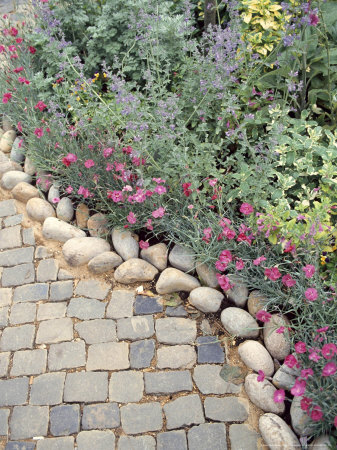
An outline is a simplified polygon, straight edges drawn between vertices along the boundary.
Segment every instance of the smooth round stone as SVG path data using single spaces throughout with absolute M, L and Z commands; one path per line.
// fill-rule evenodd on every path
M 119 265 L 114 274 L 114 277 L 117 282 L 124 284 L 139 282 L 152 281 L 157 274 L 159 270 L 153 266 L 149 263 L 141 259 L 137 258 L 132 258 Z
M 32 198 L 38 198 L 39 196 L 39 191 L 35 187 L 28 183 L 24 182 L 20 182 L 13 188 L 12 193 L 13 197 L 17 200 L 21 202 L 26 203 Z
M 114 229 L 112 232 L 112 240 L 114 248 L 116 251 L 123 259 L 125 261 L 132 258 L 138 258 L 139 250 L 139 245 L 136 239 L 132 235 L 130 231 L 126 230 L 118 229 Z
M 23 182 L 31 183 L 32 179 L 29 175 L 23 172 L 15 170 L 13 170 L 7 172 L 3 174 L 1 181 L 1 185 L 4 189 L 8 190 L 12 190 L 18 183 Z
M 107 218 L 104 214 L 100 213 L 96 213 L 88 219 L 87 223 L 87 227 L 90 235 L 94 237 L 107 236 L 109 232 L 109 230 L 107 227 L 108 223 L 108 219 Z
M 194 277 L 174 268 L 166 268 L 161 274 L 156 284 L 156 289 L 157 293 L 162 294 L 175 293 L 173 292 L 184 291 L 189 292 L 198 287 L 200 287 L 199 281 Z
M 55 204 L 55 202 L 53 200 L 56 198 L 60 198 L 60 192 L 58 186 L 54 184 L 52 184 L 48 192 L 48 200 L 51 204 Z
M 263 334 L 264 342 L 265 346 L 271 355 L 278 360 L 284 360 L 286 356 L 290 353 L 290 342 L 285 338 L 286 333 L 276 333 L 276 331 L 279 327 L 283 326 L 287 327 L 290 322 L 283 317 L 277 314 L 273 314 L 269 322 L 265 323 L 263 329 Z
M 24 172 L 32 176 L 37 172 L 36 168 L 28 156 L 26 156 L 24 166 Z
M 13 127 L 11 122 L 7 117 L 3 117 L 2 122 L 2 128 L 4 131 L 5 132 L 11 130 L 13 130 Z
M 1 151 L 0 152 L 0 163 L 7 162 L 9 161 L 9 159 L 7 155 Z
M 16 132 L 13 130 L 7 130 L 2 136 L 0 140 L 0 151 L 3 151 L 4 153 L 8 153 L 10 152 L 13 145 L 14 141 L 16 137 Z
M 8 161 L 8 157 L 6 161 L 4 161 L 0 162 L 0 177 L 2 180 L 3 175 L 8 172 L 13 171 L 17 171 L 22 172 L 22 167 L 17 163 L 13 161 L 9 160 Z
M 34 220 L 38 221 L 42 223 L 44 222 L 46 218 L 51 217 L 55 217 L 55 212 L 53 208 L 46 200 L 39 198 L 32 198 L 27 202 L 26 206 L 26 210 L 29 217 Z
M 173 248 L 169 254 L 169 261 L 172 266 L 184 272 L 189 272 L 195 270 L 195 257 L 192 251 L 188 248 L 176 244 Z
M 230 301 L 234 303 L 237 307 L 241 307 L 242 309 L 246 305 L 248 297 L 248 289 L 246 285 L 239 279 L 241 278 L 234 275 L 229 275 L 230 282 L 235 285 L 234 286 L 233 288 L 226 291 L 225 292 L 226 295 Z
M 244 310 L 240 308 L 234 307 L 228 307 L 222 311 L 221 316 L 221 321 L 226 330 L 231 334 L 240 337 L 245 338 L 254 337 L 258 337 L 259 333 L 258 325 L 256 321 L 252 318 L 250 314 Z
M 88 269 L 93 273 L 98 274 L 110 271 L 124 262 L 122 259 L 116 252 L 108 251 L 110 252 L 104 252 L 90 260 L 88 264 Z
M 259 418 L 259 428 L 263 439 L 268 446 L 269 446 L 270 450 L 281 450 L 279 449 L 295 450 L 301 448 L 301 446 L 296 436 L 289 426 L 286 423 L 286 422 L 277 415 L 272 413 L 268 413 L 263 415 Z
M 66 222 L 70 222 L 72 219 L 74 214 L 74 210 L 73 205 L 70 199 L 66 197 L 63 197 L 57 205 L 56 210 L 56 214 L 58 218 Z
M 215 289 L 219 287 L 219 285 L 218 281 L 216 277 L 216 271 L 209 266 L 205 263 L 198 263 L 196 267 L 196 271 L 201 282 L 203 284 L 207 286 Z
M 76 211 L 76 222 L 79 227 L 83 229 L 86 229 L 87 227 L 87 223 L 90 215 L 89 214 L 89 209 L 87 205 L 83 203 L 81 203 L 77 206 Z
M 312 429 L 309 425 L 310 419 L 307 413 L 301 409 L 300 405 L 301 399 L 300 397 L 294 397 L 292 401 L 290 411 L 291 421 L 292 427 L 296 434 L 300 436 L 310 435 L 312 433 Z
M 21 142 L 21 147 L 19 147 L 19 144 L 22 139 L 17 137 L 14 141 L 11 150 L 10 155 L 10 159 L 18 163 L 22 163 L 24 160 L 25 156 L 23 142 Z
M 93 258 L 104 252 L 110 251 L 110 246 L 108 242 L 103 239 L 96 237 L 77 237 L 68 240 L 63 246 L 62 251 L 64 257 L 66 261 L 69 265 L 74 267 L 83 265 L 89 262 Z
M 322 435 L 315 439 L 314 440 L 309 446 L 309 450 L 331 450 L 331 444 L 328 435 Z
M 248 340 L 243 343 L 239 345 L 238 350 L 239 355 L 243 362 L 250 368 L 256 372 L 260 370 L 264 372 L 266 376 L 271 376 L 274 372 L 274 364 L 272 359 L 270 355 L 263 345 L 256 341 Z
M 266 379 L 261 382 L 257 381 L 257 374 L 248 374 L 245 379 L 245 390 L 250 400 L 257 406 L 266 412 L 271 412 L 277 414 L 281 414 L 285 411 L 285 406 L 284 402 L 278 403 L 274 403 L 274 395 L 276 388 Z
M 260 310 L 264 309 L 265 305 L 267 301 L 266 299 L 260 291 L 256 290 L 253 290 L 249 295 L 247 305 L 249 313 L 255 318 L 256 318 L 256 313 Z
M 43 235 L 46 239 L 55 240 L 61 242 L 65 242 L 72 238 L 79 237 L 84 237 L 86 236 L 84 231 L 77 228 L 72 225 L 57 218 L 53 217 L 48 217 L 43 224 L 42 231 Z
M 141 252 L 141 258 L 153 265 L 159 270 L 162 271 L 167 267 L 168 251 L 166 244 L 162 243 L 160 243 L 155 245 L 151 246 L 146 249 L 142 249 Z
M 196 308 L 203 312 L 208 313 L 214 313 L 218 311 L 221 305 L 222 300 L 224 299 L 224 295 L 220 292 L 214 289 L 207 287 L 198 287 L 190 292 L 189 298 L 189 302 Z
M 278 389 L 284 389 L 289 391 L 294 385 L 295 383 L 296 377 L 290 374 L 285 370 L 284 369 L 285 365 L 282 365 L 275 373 L 273 377 L 272 382 Z

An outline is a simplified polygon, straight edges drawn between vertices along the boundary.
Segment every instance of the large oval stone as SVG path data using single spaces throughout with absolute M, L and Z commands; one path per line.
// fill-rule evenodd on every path
M 88 269 L 93 273 L 98 274 L 106 272 L 111 270 L 123 263 L 122 258 L 115 252 L 110 251 L 108 252 L 104 252 L 90 260 L 88 264 Z
M 257 337 L 259 334 L 259 329 L 257 322 L 253 319 L 249 313 L 244 310 L 240 308 L 232 307 L 228 307 L 222 311 L 221 316 L 221 321 L 226 330 L 231 334 L 242 338 Z
M 261 416 L 259 420 L 259 428 L 262 436 L 266 444 L 269 446 L 270 450 L 281 450 L 279 449 L 295 450 L 301 448 L 301 446 L 296 436 L 289 426 L 286 423 L 286 422 L 277 415 L 272 413 L 268 413 Z
M 108 223 L 108 219 L 107 218 L 104 214 L 100 213 L 96 213 L 88 219 L 87 223 L 87 227 L 90 235 L 96 237 L 103 237 L 108 235 L 109 231 L 107 227 Z
M 54 183 L 54 184 L 51 185 L 49 190 L 48 193 L 48 200 L 51 204 L 55 204 L 55 203 L 54 199 L 60 197 L 60 193 L 58 185 Z
M 145 260 L 156 267 L 157 267 L 158 270 L 162 271 L 167 267 L 168 251 L 166 244 L 162 243 L 160 243 L 155 245 L 151 246 L 146 249 L 142 249 L 141 252 L 141 258 Z
M 13 171 L 21 171 L 22 173 L 22 167 L 17 163 L 13 161 L 10 161 L 7 157 L 5 161 L 5 159 L 1 159 L 0 164 L 0 179 L 2 179 L 3 175 L 8 172 Z
M 21 171 L 14 170 L 10 170 L 3 174 L 1 181 L 1 185 L 4 189 L 8 190 L 12 190 L 18 183 L 23 182 L 31 183 L 32 181 L 32 177 L 27 174 Z
M 132 258 L 119 265 L 114 274 L 114 277 L 117 282 L 125 284 L 139 282 L 152 281 L 158 272 L 158 269 L 153 266 L 149 263 L 141 259 L 137 258 Z
M 32 198 L 38 198 L 39 196 L 39 191 L 35 187 L 28 183 L 24 182 L 20 182 L 13 188 L 12 193 L 12 194 L 15 199 L 24 203 L 26 203 Z
M 22 163 L 24 160 L 25 155 L 24 150 L 24 145 L 22 139 L 17 137 L 14 141 L 11 150 L 10 155 L 10 159 L 18 163 Z
M 281 414 L 285 411 L 285 406 L 284 401 L 279 403 L 274 403 L 274 395 L 276 388 L 266 379 L 263 381 L 257 381 L 257 374 L 250 374 L 246 376 L 245 383 L 245 390 L 250 400 L 257 406 L 266 412 L 271 412 L 277 414 Z
M 56 213 L 57 217 L 63 221 L 68 222 L 72 220 L 74 214 L 74 210 L 72 202 L 69 198 L 65 197 L 60 200 L 61 201 L 57 204 Z
M 110 251 L 110 246 L 108 242 L 101 238 L 95 237 L 77 237 L 68 240 L 63 246 L 62 251 L 64 257 L 67 263 L 71 266 L 80 266 L 89 262 L 93 258 L 106 251 Z
M 260 310 L 264 309 L 265 308 L 265 304 L 267 301 L 266 299 L 260 291 L 256 290 L 253 290 L 249 295 L 247 305 L 249 313 L 255 318 L 256 318 L 256 313 Z
M 47 239 L 55 240 L 61 242 L 65 242 L 72 238 L 79 237 L 84 237 L 86 236 L 84 231 L 77 228 L 72 225 L 54 217 L 48 217 L 43 224 L 42 230 L 43 236 Z
M 176 244 L 171 251 L 169 255 L 169 261 L 172 266 L 184 272 L 192 272 L 195 268 L 195 258 L 194 254 L 192 250 L 186 247 Z
M 0 151 L 4 152 L 5 153 L 9 153 L 11 150 L 13 144 L 16 137 L 16 132 L 13 130 L 7 130 L 2 136 L 0 140 Z
M 266 376 L 271 376 L 274 372 L 274 364 L 272 359 L 270 355 L 266 349 L 263 345 L 256 341 L 248 340 L 243 343 L 239 345 L 238 350 L 239 355 L 243 362 L 250 368 L 256 372 L 260 370 L 264 372 Z
M 224 299 L 224 295 L 220 292 L 214 289 L 207 287 L 200 287 L 193 289 L 190 293 L 189 298 L 189 302 L 196 308 L 203 312 L 208 313 L 214 313 L 218 311 L 221 305 L 222 300 Z
M 226 295 L 230 301 L 234 303 L 237 307 L 241 307 L 242 308 L 246 305 L 248 297 L 248 287 L 244 284 L 240 278 L 240 277 L 233 275 L 229 275 L 229 279 L 231 283 L 231 284 L 235 286 L 233 288 L 226 291 L 225 292 Z
M 310 419 L 307 413 L 301 409 L 300 403 L 302 398 L 295 396 L 292 401 L 290 411 L 291 421 L 292 427 L 296 434 L 300 436 L 308 435 L 312 434 L 313 429 L 309 426 L 310 422 Z
M 28 156 L 26 156 L 24 166 L 24 172 L 32 176 L 37 172 L 36 168 Z
M 196 268 L 197 273 L 201 283 L 209 287 L 214 288 L 214 289 L 219 287 L 219 285 L 218 281 L 216 277 L 216 271 L 211 267 L 205 263 L 197 263 Z
M 125 261 L 132 258 L 138 258 L 139 250 L 139 245 L 135 238 L 134 238 L 129 230 L 114 229 L 112 232 L 112 242 L 114 247 L 116 251 L 123 259 Z
M 185 291 L 189 292 L 198 287 L 200 287 L 199 281 L 194 277 L 174 268 L 166 268 L 161 274 L 157 282 L 156 286 L 156 290 L 159 294 L 163 294 L 172 293 L 180 291 Z
M 284 360 L 286 356 L 290 353 L 290 342 L 286 337 L 288 332 L 282 333 L 276 333 L 277 329 L 282 326 L 286 327 L 289 325 L 289 321 L 283 316 L 275 314 L 271 317 L 270 321 L 264 324 L 263 331 L 264 344 L 271 355 L 278 360 Z
M 52 206 L 46 200 L 39 198 L 32 198 L 27 202 L 26 206 L 26 210 L 29 217 L 34 220 L 38 221 L 42 223 L 44 222 L 46 218 L 51 217 L 55 217 L 55 212 Z

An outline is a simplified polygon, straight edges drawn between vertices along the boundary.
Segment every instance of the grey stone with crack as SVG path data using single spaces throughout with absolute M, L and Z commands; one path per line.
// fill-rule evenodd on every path
M 166 403 L 163 408 L 166 418 L 166 428 L 169 430 L 182 427 L 188 426 L 194 424 L 200 424 L 205 422 L 202 404 L 200 398 L 198 394 L 191 394 Z
M 33 283 L 35 280 L 35 269 L 33 263 L 28 263 L 19 265 L 12 267 L 4 268 L 2 275 L 2 286 L 5 287 L 18 286 L 23 285 L 29 283 Z

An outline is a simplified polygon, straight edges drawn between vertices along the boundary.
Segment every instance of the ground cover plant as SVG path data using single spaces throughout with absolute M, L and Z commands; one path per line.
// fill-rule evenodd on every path
M 0 75 L 1 112 L 14 124 L 22 139 L 20 144 L 37 168 L 36 184 L 41 184 L 42 175 L 59 184 L 62 194 L 78 202 L 87 202 L 91 209 L 106 213 L 110 226 L 121 226 L 143 232 L 145 237 L 139 244 L 145 249 L 157 236 L 189 246 L 200 260 L 216 268 L 221 288 L 226 292 L 235 282 L 229 275 L 237 275 L 252 289 L 259 289 L 268 300 L 258 317 L 262 326 L 273 312 L 291 316 L 291 326 L 278 329 L 291 340 L 293 353 L 285 362 L 289 367 L 300 366 L 301 373 L 291 391 L 291 395 L 301 397 L 301 406 L 311 419 L 312 435 L 333 434 L 337 425 L 336 392 L 336 288 L 337 138 L 335 121 L 336 97 L 335 74 L 337 7 L 333 2 L 274 2 L 267 0 L 218 2 L 215 25 L 202 32 L 198 16 L 204 5 L 181 1 L 169 2 L 99 2 L 36 1 L 34 23 L 10 24 L 8 17 L 3 19 L 1 53 L 4 69 Z M 280 389 L 274 401 L 282 401 L 286 393 Z

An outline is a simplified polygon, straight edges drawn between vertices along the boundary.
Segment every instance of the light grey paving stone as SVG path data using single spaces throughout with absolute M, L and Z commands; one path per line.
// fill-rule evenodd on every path
M 35 269 L 33 263 L 26 263 L 28 264 L 23 264 L 12 267 L 4 268 L 2 275 L 2 286 L 5 287 L 18 286 L 23 285 L 29 283 L 33 283 L 35 280 Z
M 75 295 L 81 296 L 85 296 L 91 298 L 102 300 L 105 298 L 108 292 L 111 287 L 111 284 L 105 283 L 101 281 L 93 279 L 87 280 L 80 280 L 77 285 L 75 291 Z
M 242 450 L 240 449 L 249 450 L 258 450 L 259 446 L 258 445 L 258 441 L 261 437 L 251 426 L 242 424 L 234 424 L 229 427 L 229 437 L 231 445 L 231 450 Z
M 64 372 L 57 373 L 48 373 L 38 376 L 34 378 L 33 383 L 31 387 L 30 398 L 30 404 L 35 405 L 56 405 L 62 403 L 64 385 L 66 373 Z
M 74 278 L 74 276 L 68 271 L 64 269 L 59 269 L 58 278 L 58 280 L 62 281 L 65 280 L 73 280 Z
M 13 289 L 9 288 L 0 288 L 0 307 L 8 306 L 11 305 L 12 295 Z
M 5 450 L 35 450 L 36 446 L 35 442 L 14 441 L 13 441 L 7 442 Z
M 50 431 L 53 436 L 61 436 L 73 434 L 79 432 L 80 424 L 80 407 L 77 403 L 72 405 L 62 405 L 56 406 L 50 409 Z
M 154 332 L 154 322 L 152 316 L 135 316 L 135 317 L 119 319 L 117 321 L 117 335 L 120 340 L 126 339 L 135 340 L 148 338 L 153 336 Z
M 117 449 L 120 450 L 155 450 L 156 448 L 156 442 L 154 437 L 147 435 L 143 436 L 136 437 L 128 436 L 121 436 L 119 439 Z
M 35 239 L 34 232 L 32 228 L 27 228 L 22 230 L 22 236 L 23 244 L 28 245 L 35 245 Z
M 48 300 L 49 285 L 45 283 L 36 283 L 34 284 L 29 284 L 18 287 L 14 290 L 14 296 L 13 301 L 14 303 L 21 302 L 36 302 L 42 300 Z
M 73 338 L 73 324 L 71 318 L 63 318 L 59 319 L 53 319 L 40 322 L 39 327 L 37 332 L 36 341 L 37 344 L 48 343 L 56 343 L 64 341 L 71 341 Z
M 29 379 L 26 377 L 20 378 L 5 380 L 0 380 L 0 406 L 8 406 L 21 405 L 26 403 L 28 395 Z
M 49 300 L 52 301 L 61 301 L 68 300 L 72 297 L 73 293 L 73 281 L 69 280 L 70 281 L 60 281 L 52 283 L 51 282 L 50 289 L 50 296 Z
M 116 324 L 114 320 L 106 319 L 94 319 L 96 320 L 85 321 L 75 324 L 75 329 L 81 338 L 85 340 L 86 344 L 92 344 L 108 342 L 117 341 Z
M 5 227 L 9 227 L 19 225 L 22 223 L 23 219 L 23 214 L 19 214 L 15 215 L 5 218 L 3 221 Z
M 0 409 L 0 436 L 7 436 L 8 432 L 8 420 L 10 412 L 10 410 L 8 409 Z
M 165 313 L 167 316 L 174 317 L 187 317 L 188 315 L 188 314 L 183 305 L 178 305 L 180 306 L 174 306 L 176 307 L 170 306 L 166 307 Z
M 0 250 L 9 249 L 17 247 L 21 247 L 22 243 L 21 235 L 20 231 L 22 227 L 18 225 L 13 227 L 1 229 L 0 232 Z
M 81 431 L 78 435 L 76 440 L 77 444 L 77 450 L 113 450 L 115 447 L 115 434 L 111 431 Z M 131 448 L 128 449 L 131 450 Z
M 27 325 L 23 325 L 15 327 L 9 327 L 5 328 L 2 334 L 0 341 L 0 351 L 14 351 L 22 349 L 29 349 L 33 348 L 33 344 L 35 332 L 35 326 L 26 324 Z
M 192 391 L 193 385 L 191 375 L 189 371 L 170 371 L 165 372 L 152 372 L 144 373 L 145 389 L 146 394 L 168 394 L 180 392 L 185 391 Z
M 35 252 L 35 259 L 44 259 L 52 257 L 52 253 L 47 247 L 43 246 L 37 246 Z
M 82 320 L 97 319 L 103 318 L 105 313 L 105 308 L 106 304 L 98 300 L 82 297 L 77 298 L 73 298 L 71 299 L 67 309 L 67 317 L 74 317 L 78 318 Z
M 167 403 L 164 406 L 164 411 L 166 418 L 166 428 L 169 430 L 182 427 L 188 426 L 194 424 L 200 424 L 205 422 L 202 404 L 199 395 L 195 394 L 191 394 L 177 399 Z
M 24 247 L 22 248 L 4 251 L 0 253 L 0 266 L 4 267 L 8 267 L 13 266 L 20 264 L 29 263 L 33 261 L 34 247 Z
M 188 443 L 189 449 L 198 450 L 212 449 L 213 450 L 227 450 L 226 429 L 224 424 L 218 424 L 209 423 L 196 426 L 192 427 L 188 432 Z
M 77 372 L 75 373 L 67 373 L 64 391 L 64 402 L 105 402 L 108 395 L 108 372 Z
M 121 403 L 137 402 L 141 400 L 143 396 L 144 386 L 143 373 L 135 371 L 123 371 L 121 372 L 112 373 L 111 375 L 109 387 L 109 401 L 115 401 Z
M 47 406 L 27 406 L 15 406 L 12 413 L 10 421 L 10 439 L 22 439 L 31 438 L 35 436 L 46 436 L 48 431 L 49 409 Z
M 8 368 L 10 356 L 10 352 L 2 352 L 4 353 L 0 353 L 0 377 L 6 377 L 7 375 Z
M 221 379 L 220 373 L 222 366 L 220 365 L 205 365 L 196 366 L 193 373 L 193 379 L 201 393 L 208 395 L 209 394 L 229 394 L 240 393 L 242 384 L 236 385 L 233 383 L 226 382 L 222 377 Z
M 8 323 L 8 317 L 9 307 L 1 307 L 0 310 L 0 329 L 6 327 Z
M 15 201 L 14 199 L 8 199 L 10 200 L 5 200 L 0 202 L 0 217 L 12 216 L 13 215 L 17 214 L 17 210 L 16 206 Z
M 13 358 L 13 365 L 11 371 L 11 376 L 34 375 L 40 374 L 45 372 L 46 368 L 47 356 L 47 350 L 43 349 L 37 349 L 33 350 L 27 350 L 15 352 Z
M 53 281 L 57 280 L 57 276 L 59 268 L 59 263 L 57 260 L 53 259 L 45 259 L 41 261 L 40 262 L 37 268 L 37 281 L 40 282 Z
M 133 291 L 123 290 L 115 290 L 111 292 L 111 298 L 106 311 L 106 317 L 116 319 L 131 317 L 133 316 L 133 307 L 135 299 L 135 294 Z
M 136 434 L 143 433 L 151 431 L 156 431 L 161 430 L 163 424 L 162 413 L 162 409 L 160 403 L 156 402 L 149 402 L 151 403 L 134 404 L 130 404 L 121 407 L 121 421 L 123 430 L 127 434 Z
M 66 301 L 61 303 L 48 303 L 40 304 L 38 305 L 37 318 L 38 321 L 47 320 L 66 317 L 65 316 L 67 307 Z
M 25 323 L 33 322 L 35 321 L 36 313 L 36 305 L 33 303 L 17 303 L 12 306 L 10 315 L 9 320 L 12 325 L 24 324 Z
M 150 367 L 152 359 L 153 359 L 155 350 L 155 342 L 152 338 L 148 340 L 142 340 L 130 343 L 130 366 L 132 369 L 136 369 Z
M 170 368 L 173 369 L 184 368 L 182 369 L 191 368 L 196 364 L 196 352 L 194 347 L 189 345 L 175 345 L 173 346 L 162 346 L 157 349 L 157 367 L 160 369 Z
M 109 342 L 107 343 L 93 344 L 89 346 L 88 353 L 87 363 L 86 368 L 88 370 L 121 370 L 130 368 L 129 357 L 129 344 L 122 342 Z
M 37 441 L 37 445 L 36 450 L 73 450 L 74 448 L 74 437 L 70 436 L 54 438 L 41 439 Z
M 249 410 L 249 404 L 247 399 L 235 397 L 226 397 L 222 398 L 212 397 L 207 397 L 204 402 L 205 414 L 206 418 L 210 419 L 214 421 L 229 422 L 244 422 L 248 418 Z
M 97 404 L 85 405 L 83 409 L 82 422 L 82 430 L 109 429 L 119 427 L 120 423 L 120 415 L 119 408 L 117 403 L 101 403 Z
M 157 434 L 157 450 L 187 450 L 187 443 L 186 434 L 184 430 L 177 430 L 173 431 L 167 432 Z
M 86 352 L 85 345 L 84 341 L 78 341 L 74 342 L 65 342 L 58 344 L 54 344 L 50 345 L 48 357 L 48 369 L 51 371 L 55 371 L 65 369 L 75 368 L 85 366 L 86 362 Z
M 196 336 L 196 323 L 194 320 L 177 317 L 171 317 L 167 318 L 157 319 L 155 323 L 157 340 L 162 343 L 169 344 L 191 344 L 195 342 Z

